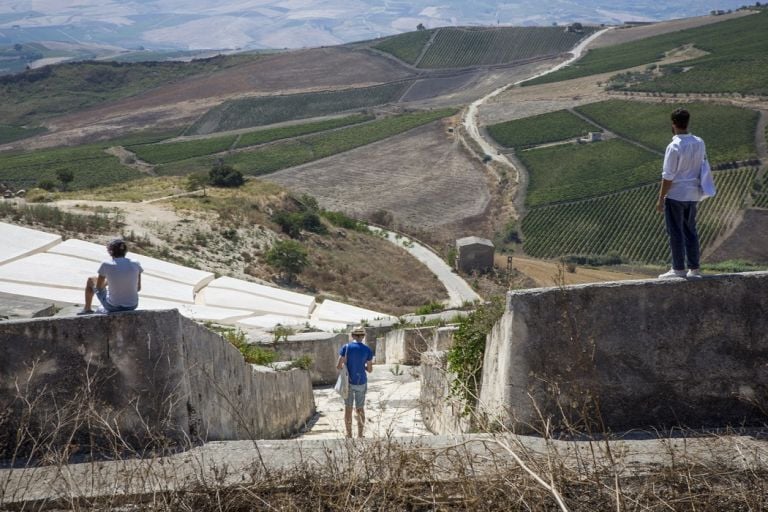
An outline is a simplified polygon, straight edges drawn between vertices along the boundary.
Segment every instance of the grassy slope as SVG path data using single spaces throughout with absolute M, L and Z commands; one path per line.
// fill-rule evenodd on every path
M 0 119 L 7 124 L 17 125 L 32 124 L 50 117 L 79 110 L 134 95 L 150 88 L 175 82 L 194 75 L 205 74 L 236 65 L 244 60 L 258 58 L 253 56 L 230 56 L 194 61 L 189 63 L 175 62 L 126 64 L 107 62 L 88 62 L 68 63 L 31 70 L 15 75 L 0 77 Z
M 392 55 L 405 62 L 414 65 L 424 46 L 429 40 L 435 30 L 421 30 L 397 35 L 388 38 L 374 46 L 374 48 Z
M 768 10 L 757 14 L 700 27 L 662 35 L 624 44 L 592 50 L 576 63 L 562 70 L 525 83 L 525 86 L 559 81 L 601 73 L 620 70 L 654 62 L 660 59 L 664 53 L 687 44 L 691 44 L 712 54 L 686 63 L 695 66 L 691 70 L 664 81 L 647 83 L 643 87 L 649 90 L 669 90 L 673 92 L 735 92 L 764 94 L 768 92 L 768 67 L 766 59 L 768 54 L 768 38 L 762 37 L 768 29 Z M 674 88 L 670 87 L 671 82 L 676 84 Z

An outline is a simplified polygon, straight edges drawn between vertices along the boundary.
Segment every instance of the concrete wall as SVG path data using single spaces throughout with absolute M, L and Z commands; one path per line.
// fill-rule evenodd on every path
M 534 405 L 560 428 L 566 421 L 581 428 L 621 430 L 632 428 L 683 426 L 694 428 L 729 425 L 759 425 L 765 422 L 768 409 L 768 272 L 706 277 L 698 280 L 648 280 L 521 291 L 508 294 L 507 311 L 489 337 L 485 355 L 479 410 L 518 431 L 534 430 L 542 425 Z
M 172 311 L 139 311 L 119 314 L 4 322 L 0 327 L 0 409 L 11 413 L 0 430 L 0 458 L 15 446 L 14 434 L 24 414 L 31 412 L 32 425 L 49 434 L 54 431 L 53 423 L 65 416 L 70 419 L 58 430 L 60 437 L 48 439 L 53 446 L 67 443 L 71 431 L 77 444 L 103 449 L 109 441 L 106 425 L 119 428 L 123 438 L 135 448 L 145 447 L 159 438 L 181 443 L 189 439 L 216 440 L 284 437 L 300 429 L 315 412 L 309 372 L 298 370 L 277 373 L 267 369 L 256 370 L 244 361 L 239 352 L 219 336 Z M 32 411 L 20 398 L 34 401 Z M 96 414 L 106 420 L 93 422 Z
M 469 432 L 471 427 L 470 417 L 463 414 L 467 404 L 452 395 L 450 389 L 455 376 L 447 371 L 445 351 L 427 351 L 422 356 L 420 370 L 420 399 L 422 418 L 426 427 L 435 434 L 442 435 L 451 435 Z
M 456 326 L 445 326 L 441 327 L 430 326 L 426 327 L 413 327 L 402 329 L 398 329 L 388 332 L 384 338 L 378 342 L 377 363 L 416 365 L 420 364 L 422 354 L 428 351 L 441 351 L 450 349 L 453 343 L 453 334 L 457 328 Z M 379 354 L 384 355 L 381 360 Z
M 290 335 L 286 340 L 282 340 L 270 345 L 278 353 L 278 360 L 283 361 L 294 360 L 306 355 L 312 357 L 313 363 L 310 373 L 312 384 L 317 385 L 335 384 L 337 376 L 336 366 L 338 359 L 338 350 L 350 339 L 347 334 L 338 334 L 319 332 Z

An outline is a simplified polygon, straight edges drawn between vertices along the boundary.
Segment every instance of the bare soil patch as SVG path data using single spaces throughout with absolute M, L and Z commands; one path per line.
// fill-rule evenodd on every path
M 525 257 L 513 256 L 513 268 L 533 280 L 537 286 L 546 287 L 556 286 L 562 284 L 566 285 L 638 279 L 646 279 L 650 276 L 641 274 L 582 267 L 576 266 L 575 272 L 563 271 L 558 261 L 539 260 Z M 496 264 L 500 266 L 506 266 L 506 256 L 496 255 Z
M 492 190 L 482 165 L 467 155 L 452 134 L 447 132 L 447 125 L 456 125 L 448 119 L 421 127 L 389 139 L 309 164 L 277 172 L 265 177 L 290 189 L 315 196 L 324 208 L 343 212 L 358 218 L 368 218 L 380 209 L 391 213 L 395 225 L 409 232 L 433 230 L 477 216 L 484 216 L 492 198 Z
M 705 258 L 706 262 L 719 262 L 729 260 L 744 260 L 764 264 L 768 264 L 768 225 L 768 209 L 761 209 L 753 208 L 745 210 L 742 222 L 736 228 L 732 234 L 709 255 Z
M 588 48 L 597 48 L 615 45 L 673 32 L 694 28 L 754 14 L 754 11 L 737 11 L 730 14 L 715 16 L 710 15 L 667 21 L 646 25 L 627 28 L 618 28 L 610 31 L 604 34 L 591 43 Z

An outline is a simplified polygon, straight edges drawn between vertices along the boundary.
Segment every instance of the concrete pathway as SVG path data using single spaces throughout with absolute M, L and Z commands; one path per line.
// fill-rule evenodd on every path
M 384 232 L 389 241 L 403 248 L 432 271 L 444 285 L 449 295 L 448 307 L 460 307 L 465 302 L 473 302 L 483 300 L 462 277 L 456 274 L 450 266 L 438 255 L 431 250 L 408 237 L 378 228 L 370 228 Z
M 423 425 L 419 403 L 420 395 L 419 367 L 400 365 L 374 365 L 372 373 L 368 375 L 369 383 L 366 398 L 366 420 L 365 437 L 372 438 L 411 437 L 426 436 L 432 435 Z M 338 439 L 345 436 L 344 417 L 344 406 L 342 400 L 332 387 L 314 389 L 315 398 L 318 414 L 315 422 L 309 431 L 300 436 L 300 439 Z M 356 419 L 353 418 L 353 430 L 356 436 Z

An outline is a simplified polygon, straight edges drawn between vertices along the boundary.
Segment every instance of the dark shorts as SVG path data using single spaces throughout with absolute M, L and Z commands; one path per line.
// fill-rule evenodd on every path
M 137 305 L 131 306 L 117 306 L 110 304 L 107 300 L 107 288 L 100 289 L 95 287 L 93 289 L 95 295 L 101 304 L 102 308 L 104 312 L 109 313 L 135 310 L 137 307 Z

